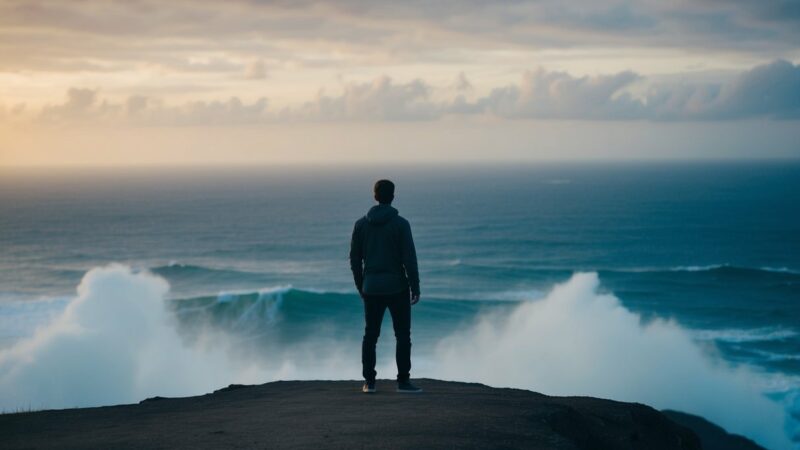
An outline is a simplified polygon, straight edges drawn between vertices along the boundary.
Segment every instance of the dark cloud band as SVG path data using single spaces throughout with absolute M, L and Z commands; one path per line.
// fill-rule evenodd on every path
M 277 110 L 270 110 L 266 97 L 249 103 L 234 97 L 221 101 L 196 101 L 170 106 L 155 98 L 139 95 L 132 96 L 122 104 L 101 99 L 96 90 L 70 88 L 65 103 L 45 107 L 38 115 L 39 120 L 49 123 L 80 120 L 115 120 L 143 124 L 168 125 L 215 125 L 281 122 L 390 121 L 431 121 L 447 116 L 486 115 L 507 119 L 630 120 L 671 121 L 722 120 L 762 118 L 779 120 L 800 118 L 800 66 L 784 60 L 777 60 L 742 72 L 727 82 L 709 83 L 650 84 L 644 92 L 636 95 L 631 88 L 637 83 L 646 83 L 647 79 L 629 70 L 611 75 L 576 77 L 564 72 L 538 70 L 525 73 L 520 82 L 493 89 L 486 95 L 470 99 L 463 93 L 471 83 L 462 73 L 457 77 L 456 89 L 435 87 L 420 79 L 400 84 L 387 77 L 380 77 L 370 82 L 345 84 L 338 95 L 318 94 L 315 99 L 302 104 Z

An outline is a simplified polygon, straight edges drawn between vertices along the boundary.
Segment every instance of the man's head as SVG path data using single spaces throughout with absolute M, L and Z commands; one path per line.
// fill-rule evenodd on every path
M 375 200 L 382 204 L 389 204 L 393 201 L 394 195 L 395 186 L 393 182 L 389 180 L 385 179 L 381 179 L 376 182 L 374 186 L 374 196 Z

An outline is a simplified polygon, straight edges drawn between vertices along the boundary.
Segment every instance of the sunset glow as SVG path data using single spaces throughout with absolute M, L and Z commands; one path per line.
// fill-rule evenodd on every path
M 0 165 L 57 165 L 354 162 L 373 154 L 377 160 L 441 161 L 462 158 L 469 161 L 487 159 L 486 144 L 493 146 L 492 157 L 505 160 L 584 158 L 796 157 L 800 108 L 799 30 L 795 5 L 789 2 L 572 2 L 568 5 L 553 1 L 504 4 L 479 1 L 408 4 L 392 2 L 193 2 L 23 1 L 3 0 L 0 9 Z M 413 133 L 415 142 L 398 142 L 395 136 Z M 689 136 L 669 145 L 659 143 L 676 135 Z

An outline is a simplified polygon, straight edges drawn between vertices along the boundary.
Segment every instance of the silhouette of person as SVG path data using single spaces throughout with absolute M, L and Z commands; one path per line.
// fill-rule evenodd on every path
M 372 207 L 365 216 L 356 221 L 352 235 L 350 253 L 350 264 L 356 286 L 363 300 L 365 316 L 365 331 L 362 344 L 362 374 L 365 380 L 362 391 L 366 393 L 376 392 L 375 383 L 376 347 L 385 310 L 389 309 L 396 338 L 397 392 L 416 393 L 423 391 L 409 382 L 411 365 L 410 354 L 411 345 L 410 336 L 411 306 L 419 301 L 420 289 L 416 253 L 409 222 L 398 214 L 398 210 L 391 206 L 394 197 L 395 185 L 390 180 L 381 179 L 374 184 L 374 197 L 378 204 Z

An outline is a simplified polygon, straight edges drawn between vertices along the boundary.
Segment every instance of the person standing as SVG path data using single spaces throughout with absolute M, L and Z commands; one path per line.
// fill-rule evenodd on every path
M 423 391 L 410 382 L 411 359 L 410 355 L 411 345 L 410 336 L 411 306 L 417 304 L 420 298 L 420 286 L 415 248 L 409 222 L 398 214 L 398 210 L 391 206 L 394 197 L 395 185 L 390 180 L 382 179 L 374 184 L 374 198 L 378 203 L 355 223 L 352 235 L 349 259 L 356 287 L 363 300 L 365 316 L 365 331 L 362 343 L 362 374 L 365 380 L 362 389 L 364 393 L 376 393 L 375 381 L 376 347 L 385 311 L 388 307 L 391 316 L 396 339 L 397 391 L 405 393 L 418 393 Z

